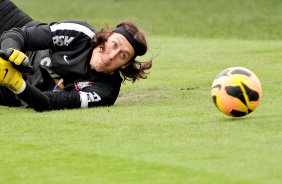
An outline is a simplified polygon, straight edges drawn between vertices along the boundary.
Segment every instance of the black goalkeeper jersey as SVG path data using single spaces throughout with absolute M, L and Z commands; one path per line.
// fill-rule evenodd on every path
M 122 79 L 117 70 L 114 75 L 105 74 L 97 72 L 90 68 L 90 59 L 94 48 L 91 45 L 91 40 L 95 35 L 95 29 L 85 22 L 79 21 L 64 21 L 66 22 L 46 24 L 40 23 L 33 26 L 25 26 L 19 29 L 13 29 L 3 34 L 2 37 L 1 49 L 14 48 L 22 51 L 28 53 L 30 64 L 35 68 L 35 74 L 26 76 L 26 81 L 30 84 L 45 92 L 49 98 L 51 103 L 49 110 L 54 109 L 58 109 L 101 106 L 108 106 L 113 104 L 116 100 L 120 90 Z

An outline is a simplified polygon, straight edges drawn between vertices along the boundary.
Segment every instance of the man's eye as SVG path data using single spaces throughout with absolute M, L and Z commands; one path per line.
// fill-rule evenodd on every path
M 120 55 L 121 58 L 123 59 L 127 58 L 126 57 L 125 53 L 121 52 Z
M 117 48 L 118 44 L 117 46 L 117 43 L 113 42 L 112 45 L 113 48 Z

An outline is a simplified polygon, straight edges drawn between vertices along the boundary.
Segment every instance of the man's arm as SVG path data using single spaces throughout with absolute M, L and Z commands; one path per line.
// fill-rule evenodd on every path
M 11 48 L 19 50 L 23 52 L 30 51 L 39 50 L 43 50 L 49 48 L 53 46 L 52 39 L 52 35 L 50 30 L 50 26 L 42 23 L 31 27 L 25 26 L 21 28 L 14 28 L 5 32 L 2 34 L 0 39 L 1 45 L 1 50 L 5 50 L 9 48 Z

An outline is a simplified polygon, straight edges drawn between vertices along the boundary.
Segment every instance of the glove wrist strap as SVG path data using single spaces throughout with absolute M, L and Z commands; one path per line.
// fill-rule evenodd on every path
M 16 94 L 19 94 L 23 92 L 25 90 L 26 86 L 26 82 L 24 81 L 22 85 L 17 91 L 12 91 Z

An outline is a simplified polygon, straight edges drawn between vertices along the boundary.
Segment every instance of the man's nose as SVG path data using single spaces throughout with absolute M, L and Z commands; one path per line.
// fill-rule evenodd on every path
M 117 48 L 116 50 L 112 50 L 109 54 L 109 59 L 110 61 L 114 59 L 117 55 L 119 52 L 119 51 Z

